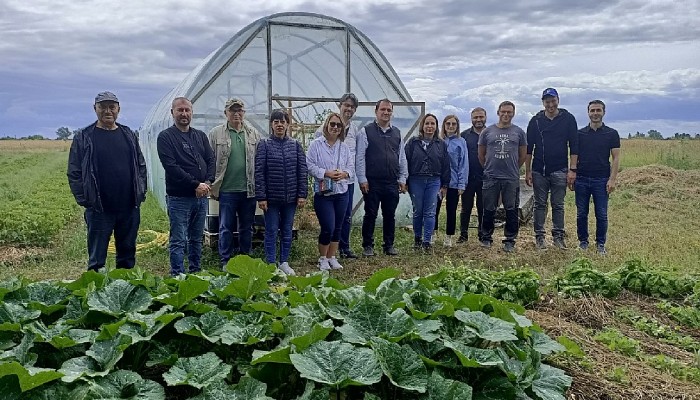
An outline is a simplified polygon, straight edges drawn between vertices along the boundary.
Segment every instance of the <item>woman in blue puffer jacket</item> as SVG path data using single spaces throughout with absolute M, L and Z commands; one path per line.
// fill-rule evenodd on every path
M 292 238 L 292 229 L 296 208 L 305 205 L 308 190 L 306 156 L 299 142 L 289 136 L 288 131 L 290 123 L 290 116 L 281 110 L 274 110 L 270 116 L 270 126 L 272 133 L 268 139 L 261 140 L 257 147 L 255 159 L 255 175 L 256 197 L 259 206 L 264 212 L 265 225 L 264 246 L 266 262 L 273 264 L 277 262 L 277 244 L 278 230 L 281 237 L 280 254 L 278 268 L 287 275 L 295 275 L 294 271 L 289 265 L 288 260 L 291 248 Z
M 447 143 L 447 148 L 450 161 L 450 182 L 446 194 L 446 228 L 444 244 L 447 248 L 453 245 L 456 228 L 456 212 L 459 200 L 467 185 L 469 172 L 469 162 L 466 141 L 460 135 L 459 119 L 454 115 L 448 115 L 443 120 L 440 137 Z M 439 198 L 436 216 L 435 232 L 438 228 L 437 221 L 442 200 Z

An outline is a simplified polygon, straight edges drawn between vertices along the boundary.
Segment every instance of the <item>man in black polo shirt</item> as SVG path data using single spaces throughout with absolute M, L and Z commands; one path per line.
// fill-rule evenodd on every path
M 617 131 L 603 124 L 602 120 L 605 113 L 605 103 L 600 100 L 592 100 L 588 105 L 589 124 L 578 131 L 579 139 L 579 152 L 577 174 L 574 186 L 577 211 L 577 232 L 580 249 L 585 250 L 589 247 L 588 218 L 590 197 L 592 197 L 596 219 L 596 247 L 598 254 L 606 255 L 605 243 L 608 223 L 607 212 L 609 195 L 615 188 L 620 159 L 620 139 Z M 612 155 L 612 166 L 609 160 Z
M 545 250 L 545 230 L 544 225 L 547 213 L 547 204 L 549 195 L 552 208 L 552 235 L 554 245 L 560 249 L 566 249 L 564 223 L 564 201 L 567 185 L 571 185 L 575 181 L 578 149 L 578 127 L 574 116 L 566 110 L 559 107 L 559 99 L 558 92 L 552 88 L 548 88 L 543 91 L 542 102 L 544 109 L 531 118 L 527 128 L 527 136 L 526 183 L 534 189 L 534 215 L 533 222 L 537 249 Z
M 472 209 L 476 198 L 476 204 L 478 223 L 478 239 L 480 243 L 483 239 L 483 198 L 482 194 L 483 176 L 483 167 L 479 161 L 478 154 L 478 148 L 479 136 L 486 126 L 487 117 L 485 109 L 476 106 L 471 112 L 472 127 L 462 132 L 461 135 L 465 140 L 467 144 L 469 167 L 469 174 L 466 188 L 461 197 L 462 206 L 460 214 L 460 235 L 458 239 L 458 243 L 462 243 L 468 241 L 468 231 Z
M 364 209 L 365 213 L 362 226 L 363 256 L 374 256 L 374 232 L 376 220 L 380 206 L 382 211 L 383 223 L 383 248 L 386 255 L 397 255 L 398 251 L 394 247 L 395 225 L 395 212 L 399 202 L 399 193 L 405 193 L 408 171 L 403 139 L 399 129 L 391 124 L 391 119 L 393 112 L 393 106 L 389 99 L 381 99 L 375 105 L 376 120 L 361 129 L 357 136 L 356 157 L 356 174 L 365 204 Z
M 114 233 L 117 268 L 133 268 L 135 264 L 136 241 L 140 220 L 140 204 L 144 201 L 147 188 L 146 164 L 136 136 L 129 127 L 116 123 L 120 109 L 119 100 L 112 92 L 101 92 L 95 97 L 94 108 L 98 120 L 75 135 L 70 149 L 67 174 L 70 188 L 78 204 L 85 207 L 85 220 L 87 227 L 88 269 L 103 272 L 105 266 L 110 236 Z

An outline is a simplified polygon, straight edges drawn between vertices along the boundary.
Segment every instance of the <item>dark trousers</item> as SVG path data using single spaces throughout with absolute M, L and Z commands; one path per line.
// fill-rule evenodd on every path
M 502 200 L 503 206 L 505 210 L 506 220 L 504 231 L 504 243 L 514 243 L 519 231 L 518 205 L 519 201 L 519 180 L 515 179 L 484 179 L 483 184 L 484 207 L 483 230 L 484 228 L 483 241 L 493 242 L 494 223 L 495 215 L 498 204 L 499 196 Z
M 549 193 L 552 209 L 552 234 L 553 238 L 559 238 L 563 239 L 565 235 L 564 224 L 564 203 L 567 187 L 567 179 L 568 167 L 545 176 L 534 171 L 532 173 L 534 208 L 533 224 L 536 237 L 545 237 L 545 230 L 544 226 L 547 213 L 547 199 Z
M 577 209 L 577 233 L 579 242 L 588 242 L 589 237 L 588 226 L 588 219 L 590 199 L 592 198 L 593 202 L 596 221 L 596 244 L 603 245 L 606 243 L 606 238 L 608 223 L 607 210 L 608 212 L 608 201 L 607 184 L 608 178 L 593 178 L 577 176 L 575 183 L 575 197 Z
M 234 254 L 250 254 L 252 250 L 252 226 L 254 221 L 256 206 L 256 202 L 255 198 L 248 198 L 247 192 L 221 192 L 219 198 L 219 229 L 218 248 L 221 264 L 225 265 Z M 238 242 L 239 246 L 235 248 L 234 233 L 238 232 Z
M 347 206 L 342 224 L 341 231 L 340 230 L 339 249 L 344 252 L 351 250 L 350 249 L 350 235 L 352 224 L 353 196 L 354 196 L 355 184 L 348 184 L 347 197 L 348 197 Z
M 470 222 L 470 219 L 475 201 L 476 199 L 476 204 L 478 224 L 478 239 L 483 240 L 483 206 L 484 202 L 482 189 L 484 181 L 475 179 L 470 179 L 461 197 L 462 205 L 460 216 L 460 237 L 468 238 L 468 230 Z
M 368 193 L 363 194 L 365 215 L 364 216 L 362 226 L 362 247 L 374 247 L 374 232 L 377 218 L 380 207 L 381 207 L 383 222 L 383 249 L 393 247 L 395 234 L 395 212 L 399 201 L 398 182 L 395 180 L 368 180 L 369 188 Z
M 326 196 L 318 194 L 314 195 L 314 209 L 319 221 L 320 231 L 318 243 L 322 245 L 328 245 L 332 242 L 339 242 L 341 234 L 341 230 L 347 207 L 348 192 L 345 193 Z
M 136 241 L 140 222 L 140 208 L 135 207 L 127 210 L 115 212 L 99 212 L 92 208 L 85 208 L 84 218 L 87 226 L 87 244 L 89 260 L 88 265 L 88 270 L 96 270 L 105 266 L 110 236 L 114 233 L 116 256 L 116 268 L 133 268 L 135 264 Z
M 456 212 L 459 200 L 459 189 L 448 188 L 446 195 L 446 235 L 454 235 L 456 231 Z M 435 220 L 435 231 L 438 231 L 439 219 L 439 212 L 441 208 L 442 198 L 438 197 Z
M 266 262 L 269 264 L 275 264 L 277 257 L 277 251 L 278 233 L 280 238 L 280 255 L 279 262 L 283 263 L 288 261 L 291 250 L 293 235 L 293 226 L 297 203 L 295 202 L 283 203 L 268 202 L 268 208 L 264 214 L 265 224 L 264 245 Z

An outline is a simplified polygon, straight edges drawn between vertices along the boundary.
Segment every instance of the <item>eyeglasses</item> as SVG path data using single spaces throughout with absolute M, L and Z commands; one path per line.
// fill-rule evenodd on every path
M 245 113 L 245 110 L 241 109 L 229 109 L 229 112 L 233 114 L 241 114 Z
M 445 125 L 448 126 L 456 126 L 457 124 L 457 122 L 446 122 Z
M 344 125 L 340 122 L 329 122 L 328 125 L 331 128 L 342 128 L 343 126 Z

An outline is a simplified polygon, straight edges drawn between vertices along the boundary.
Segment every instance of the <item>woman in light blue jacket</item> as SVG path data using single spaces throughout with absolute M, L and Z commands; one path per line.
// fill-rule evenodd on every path
M 447 248 L 453 245 L 456 228 L 457 206 L 461 195 L 465 189 L 468 180 L 469 170 L 469 164 L 467 147 L 465 139 L 460 136 L 459 121 L 458 117 L 454 115 L 448 115 L 443 120 L 442 127 L 440 135 L 447 144 L 447 148 L 450 161 L 450 182 L 446 194 L 446 228 L 444 244 Z M 438 203 L 437 213 L 439 213 L 442 198 Z M 437 230 L 437 223 L 438 219 L 436 214 L 436 221 L 435 230 Z

